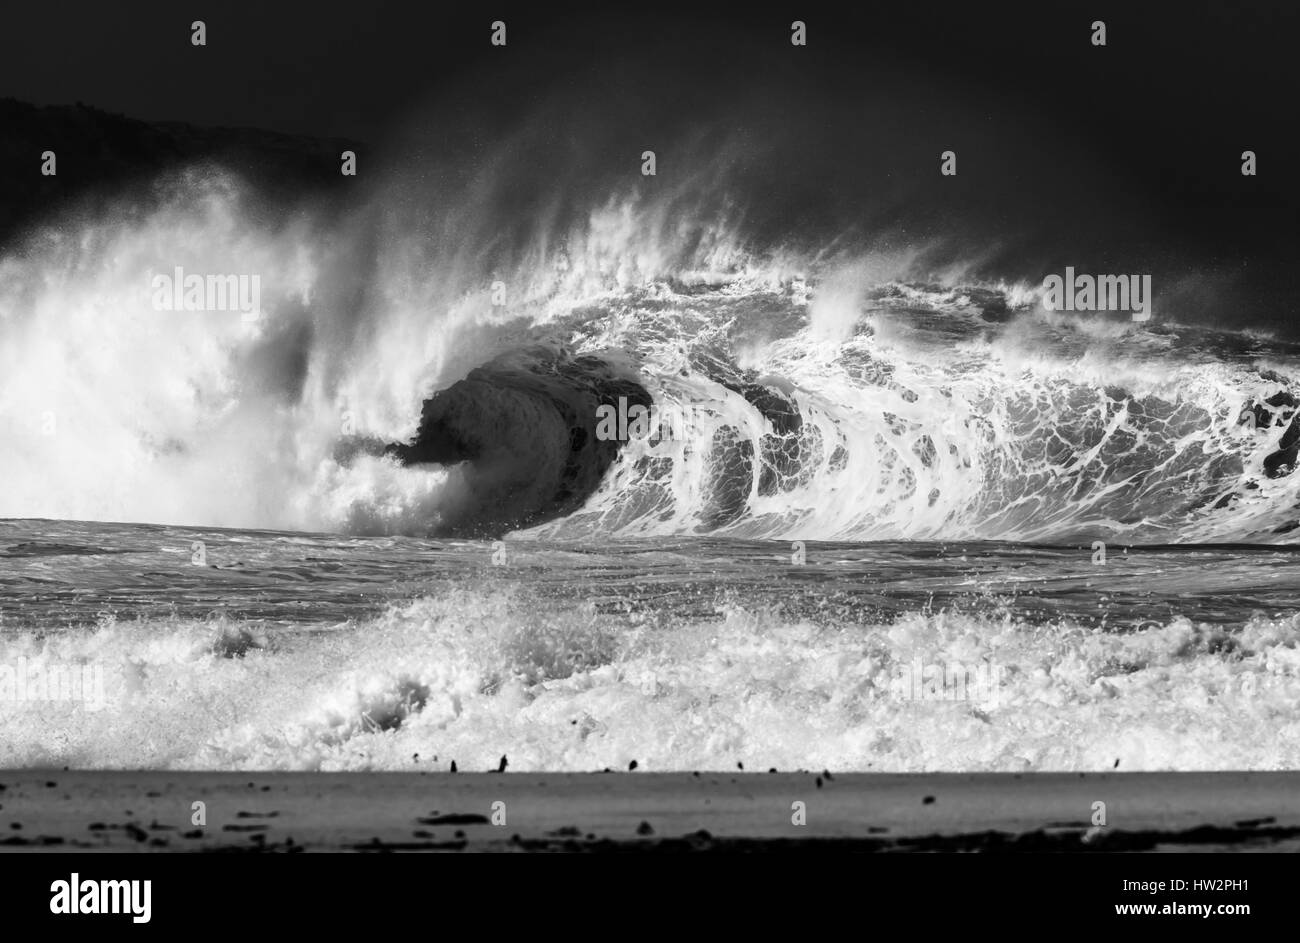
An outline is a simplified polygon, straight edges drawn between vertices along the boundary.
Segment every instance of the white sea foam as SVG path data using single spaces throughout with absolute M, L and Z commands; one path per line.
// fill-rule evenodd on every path
M 1029 626 L 1004 617 L 912 613 L 887 626 L 813 624 L 732 605 L 720 621 L 653 620 L 632 628 L 585 607 L 540 606 L 525 593 L 503 589 L 458 591 L 403 603 L 364 623 L 331 629 L 267 635 L 251 623 L 196 621 L 103 622 L 92 632 L 0 636 L 0 659 L 100 664 L 105 672 L 105 707 L 92 713 L 67 703 L 0 703 L 0 766 L 327 770 L 493 768 L 506 753 L 512 770 L 623 770 L 634 759 L 642 769 L 758 769 L 955 770 L 1262 769 L 1300 766 L 1300 726 L 1292 710 L 1300 691 L 1297 617 L 1255 618 L 1233 633 L 1177 618 L 1129 633 L 1101 633 L 1070 624 Z M 996 668 L 996 698 L 898 698 L 898 674 L 916 663 Z

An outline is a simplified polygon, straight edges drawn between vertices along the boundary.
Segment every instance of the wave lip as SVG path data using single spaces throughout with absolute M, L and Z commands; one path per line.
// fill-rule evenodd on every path
M 594 493 L 619 451 L 620 443 L 597 436 L 598 408 L 623 401 L 649 408 L 652 399 L 645 389 L 599 357 L 570 355 L 543 345 L 507 352 L 425 401 L 417 433 L 409 443 L 389 445 L 385 451 L 406 466 L 434 465 L 465 468 L 453 492 L 446 496 L 435 532 L 448 536 L 491 537 L 561 517 L 582 505 Z

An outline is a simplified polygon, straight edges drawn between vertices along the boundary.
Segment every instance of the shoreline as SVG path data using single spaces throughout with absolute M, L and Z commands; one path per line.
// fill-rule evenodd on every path
M 377 773 L 0 770 L 0 851 L 88 852 L 517 851 L 527 852 L 852 850 L 857 851 L 1300 851 L 1300 772 L 920 774 L 703 772 L 695 773 Z M 197 802 L 204 803 L 205 826 L 193 824 Z M 1092 824 L 1103 811 L 1105 826 Z

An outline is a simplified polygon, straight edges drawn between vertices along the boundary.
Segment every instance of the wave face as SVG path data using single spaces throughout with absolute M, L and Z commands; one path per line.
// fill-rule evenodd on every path
M 675 437 L 630 443 L 614 471 L 582 511 L 545 528 L 546 535 L 724 533 L 739 536 L 852 540 L 964 538 L 1047 541 L 1091 536 L 1142 541 L 1271 539 L 1292 529 L 1297 522 L 1292 379 L 1272 366 L 1292 367 L 1291 352 L 1261 341 L 1173 327 L 1152 331 L 1046 316 L 1017 290 L 899 284 L 861 286 L 863 300 L 841 308 L 841 300 L 731 283 L 702 292 L 660 288 L 616 304 L 630 308 L 626 329 L 602 326 L 599 342 L 635 351 L 650 368 L 646 389 L 678 421 Z
M 148 207 L 112 206 L 106 218 L 65 218 L 0 257 L 0 409 L 7 448 L 0 450 L 0 515 L 368 533 L 489 536 L 531 527 L 541 536 L 716 534 L 749 538 L 1202 541 L 1276 541 L 1297 525 L 1296 346 L 1263 336 L 1180 326 L 1177 310 L 1158 310 L 1155 326 L 1046 312 L 1036 286 L 990 274 L 954 244 L 851 240 L 756 242 L 728 190 L 728 164 L 719 158 L 684 182 L 560 200 L 505 231 L 501 197 L 470 187 L 453 200 L 412 209 L 405 182 L 372 190 L 349 214 L 268 216 L 247 184 L 215 166 L 160 180 Z M 261 274 L 263 316 L 154 310 L 150 278 L 179 266 L 190 272 Z M 674 417 L 663 434 L 615 442 L 597 434 L 597 409 L 621 400 Z

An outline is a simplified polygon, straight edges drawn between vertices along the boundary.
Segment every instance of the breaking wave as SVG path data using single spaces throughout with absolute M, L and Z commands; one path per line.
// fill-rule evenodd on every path
M 61 218 L 0 255 L 0 481 L 0 515 L 376 533 L 489 536 L 531 527 L 548 536 L 698 534 L 821 539 L 977 538 L 1046 541 L 1084 536 L 1138 541 L 1279 540 L 1297 526 L 1297 350 L 1263 335 L 1180 326 L 1176 310 L 1159 310 L 1151 325 L 1048 312 L 1031 282 L 998 278 L 948 242 L 902 245 L 892 238 L 756 241 L 729 187 L 727 159 L 716 156 L 683 182 L 659 185 L 651 178 L 597 197 L 537 199 L 517 225 L 488 176 L 449 201 L 412 204 L 405 179 L 368 191 L 347 214 L 267 214 L 249 185 L 219 167 L 198 167 L 158 182 L 147 205 L 119 205 L 100 218 Z M 154 310 L 150 278 L 174 270 L 260 276 L 263 316 Z M 615 441 L 598 433 L 598 409 L 651 404 L 680 418 L 671 434 Z

